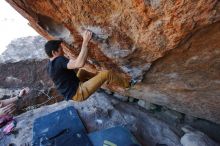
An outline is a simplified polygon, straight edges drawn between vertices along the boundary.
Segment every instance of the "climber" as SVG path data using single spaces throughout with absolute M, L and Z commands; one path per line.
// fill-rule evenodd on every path
M 19 95 L 8 99 L 2 100 L 0 100 L 0 115 L 8 114 L 12 114 L 16 109 L 16 105 L 15 102 L 21 99 L 26 95 L 28 94 L 29 90 L 29 88 L 27 87 L 23 89 L 22 89 L 19 94 Z
M 71 99 L 75 101 L 81 101 L 85 100 L 93 93 L 103 84 L 106 82 L 109 83 L 114 83 L 125 88 L 130 87 L 129 80 L 121 77 L 120 75 L 108 70 L 99 72 L 97 75 L 90 73 L 85 70 L 81 69 L 84 65 L 86 61 L 88 53 L 88 47 L 87 47 L 89 42 L 92 37 L 92 32 L 91 32 L 87 30 L 83 33 L 83 41 L 80 53 L 76 59 L 68 59 L 64 57 L 64 53 L 62 49 L 62 41 L 58 40 L 52 40 L 48 41 L 45 45 L 45 51 L 49 58 L 49 60 L 47 70 L 49 75 L 55 84 L 59 92 L 64 96 L 65 100 L 69 100 Z M 74 69 L 79 69 L 76 76 Z M 85 81 L 82 79 L 86 79 L 84 78 L 90 78 L 89 80 Z

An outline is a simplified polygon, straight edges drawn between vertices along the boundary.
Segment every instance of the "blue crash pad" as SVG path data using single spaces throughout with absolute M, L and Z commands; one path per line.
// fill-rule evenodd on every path
M 95 132 L 89 134 L 90 141 L 91 141 L 94 146 L 140 146 L 140 145 L 129 131 L 129 130 L 123 127 L 119 126 L 117 127 L 116 127 L 108 129 Z
M 39 145 L 46 146 L 52 145 L 55 146 L 91 146 L 91 142 L 89 140 L 87 134 L 86 136 L 86 131 L 80 119 L 76 110 L 72 106 L 61 110 L 57 111 L 45 116 L 39 118 L 35 120 L 33 128 L 33 145 L 36 146 L 41 146 Z

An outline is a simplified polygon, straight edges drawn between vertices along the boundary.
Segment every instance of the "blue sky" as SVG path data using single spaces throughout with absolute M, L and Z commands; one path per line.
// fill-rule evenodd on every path
M 0 0 L 0 7 L 1 5 L 0 14 L 0 55 L 6 48 L 6 47 L 10 42 L 12 40 L 16 38 L 28 36 L 33 36 L 38 35 L 36 31 L 31 28 L 28 24 L 28 21 L 24 18 L 16 11 L 4 0 Z

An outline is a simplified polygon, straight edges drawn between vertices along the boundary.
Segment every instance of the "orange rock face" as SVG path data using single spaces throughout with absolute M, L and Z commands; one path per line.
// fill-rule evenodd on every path
M 130 91 L 130 94 L 138 96 L 148 101 L 162 105 L 170 107 L 173 109 L 189 115 L 206 119 L 213 121 L 220 124 L 220 54 L 220 23 L 218 22 L 202 29 L 195 33 L 196 34 L 192 37 L 185 43 L 179 47 L 171 51 L 165 56 L 154 63 L 149 72 L 145 75 L 142 86 L 138 87 L 134 90 Z
M 75 56 L 79 53 L 82 40 L 81 34 L 86 28 L 94 33 L 90 48 L 89 57 L 87 67 L 94 70 L 111 69 L 137 79 L 143 82 L 139 89 L 130 91 L 130 95 L 148 100 L 155 103 L 164 105 L 182 112 L 210 120 L 220 124 L 220 95 L 219 91 L 220 69 L 220 63 L 218 59 L 220 48 L 219 44 L 220 40 L 219 33 L 220 30 L 218 22 L 220 19 L 220 2 L 217 0 L 127 0 L 102 0 L 34 0 L 27 0 L 23 1 L 19 0 L 7 0 L 16 10 L 29 20 L 31 26 L 48 39 L 63 39 L 66 43 L 65 51 L 68 56 Z M 155 91 L 160 94 L 156 97 L 148 95 L 148 90 L 142 91 L 139 97 L 137 91 L 146 87 L 150 90 Z M 204 114 L 202 108 L 206 108 L 206 112 Z M 203 29 L 207 31 L 202 32 Z M 213 32 L 213 34 L 208 33 Z

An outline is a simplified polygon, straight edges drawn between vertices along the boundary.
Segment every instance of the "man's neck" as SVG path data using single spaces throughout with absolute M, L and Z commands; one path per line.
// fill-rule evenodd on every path
M 50 61 L 52 61 L 56 58 L 60 56 L 61 55 L 56 55 L 58 56 L 54 56 L 48 59 L 50 59 Z

